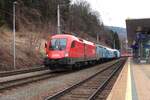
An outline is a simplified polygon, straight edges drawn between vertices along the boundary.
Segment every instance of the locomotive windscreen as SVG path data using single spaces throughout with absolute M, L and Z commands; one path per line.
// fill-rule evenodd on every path
M 56 39 L 51 39 L 50 44 L 50 48 L 49 46 L 50 50 L 64 50 L 66 48 L 66 44 L 67 40 L 66 39 L 58 38 L 54 38 Z

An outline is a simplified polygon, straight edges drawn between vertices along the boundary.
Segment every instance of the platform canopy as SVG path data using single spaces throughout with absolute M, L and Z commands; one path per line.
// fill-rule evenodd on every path
M 133 43 L 136 37 L 136 33 L 139 32 L 141 32 L 145 34 L 150 34 L 150 18 L 147 18 L 143 19 L 127 19 L 126 22 L 127 34 L 129 46 L 131 46 Z

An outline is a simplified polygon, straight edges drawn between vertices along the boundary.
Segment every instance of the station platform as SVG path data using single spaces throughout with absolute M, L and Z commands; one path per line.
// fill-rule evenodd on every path
M 128 59 L 122 70 L 113 87 L 111 91 L 111 92 L 107 98 L 107 100 L 150 100 L 150 64 L 135 64 L 132 59 L 133 58 L 128 58 Z

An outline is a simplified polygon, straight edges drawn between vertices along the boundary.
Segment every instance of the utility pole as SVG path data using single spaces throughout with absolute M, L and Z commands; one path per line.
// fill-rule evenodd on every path
M 99 34 L 97 32 L 97 43 L 99 43 Z
M 126 45 L 125 43 L 126 48 L 126 52 L 128 52 L 128 40 L 126 39 L 125 41 Z
M 61 32 L 60 19 L 60 5 L 58 3 L 57 8 L 57 33 L 60 34 Z
M 123 43 L 122 42 L 124 41 L 120 40 L 120 53 L 122 53 L 123 46 L 122 45 Z
M 114 41 L 113 45 L 114 44 L 113 46 L 115 50 L 115 37 L 113 41 Z
M 15 31 L 16 27 L 15 25 L 16 21 L 15 23 L 16 18 L 14 17 L 16 17 L 15 12 L 15 7 L 17 3 L 18 2 L 13 2 L 13 54 L 14 58 L 12 59 L 14 59 L 13 66 L 14 64 L 14 69 L 16 69 L 16 52 L 15 48 L 16 50 L 15 45 L 15 39 L 16 29 Z

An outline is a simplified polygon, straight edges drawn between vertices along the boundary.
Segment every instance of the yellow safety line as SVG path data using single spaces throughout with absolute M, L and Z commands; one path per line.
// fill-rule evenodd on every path
M 130 66 L 131 68 L 130 63 L 130 57 L 128 60 L 128 74 L 127 81 L 126 94 L 125 100 L 132 100 L 132 94 L 131 81 L 131 75 Z

